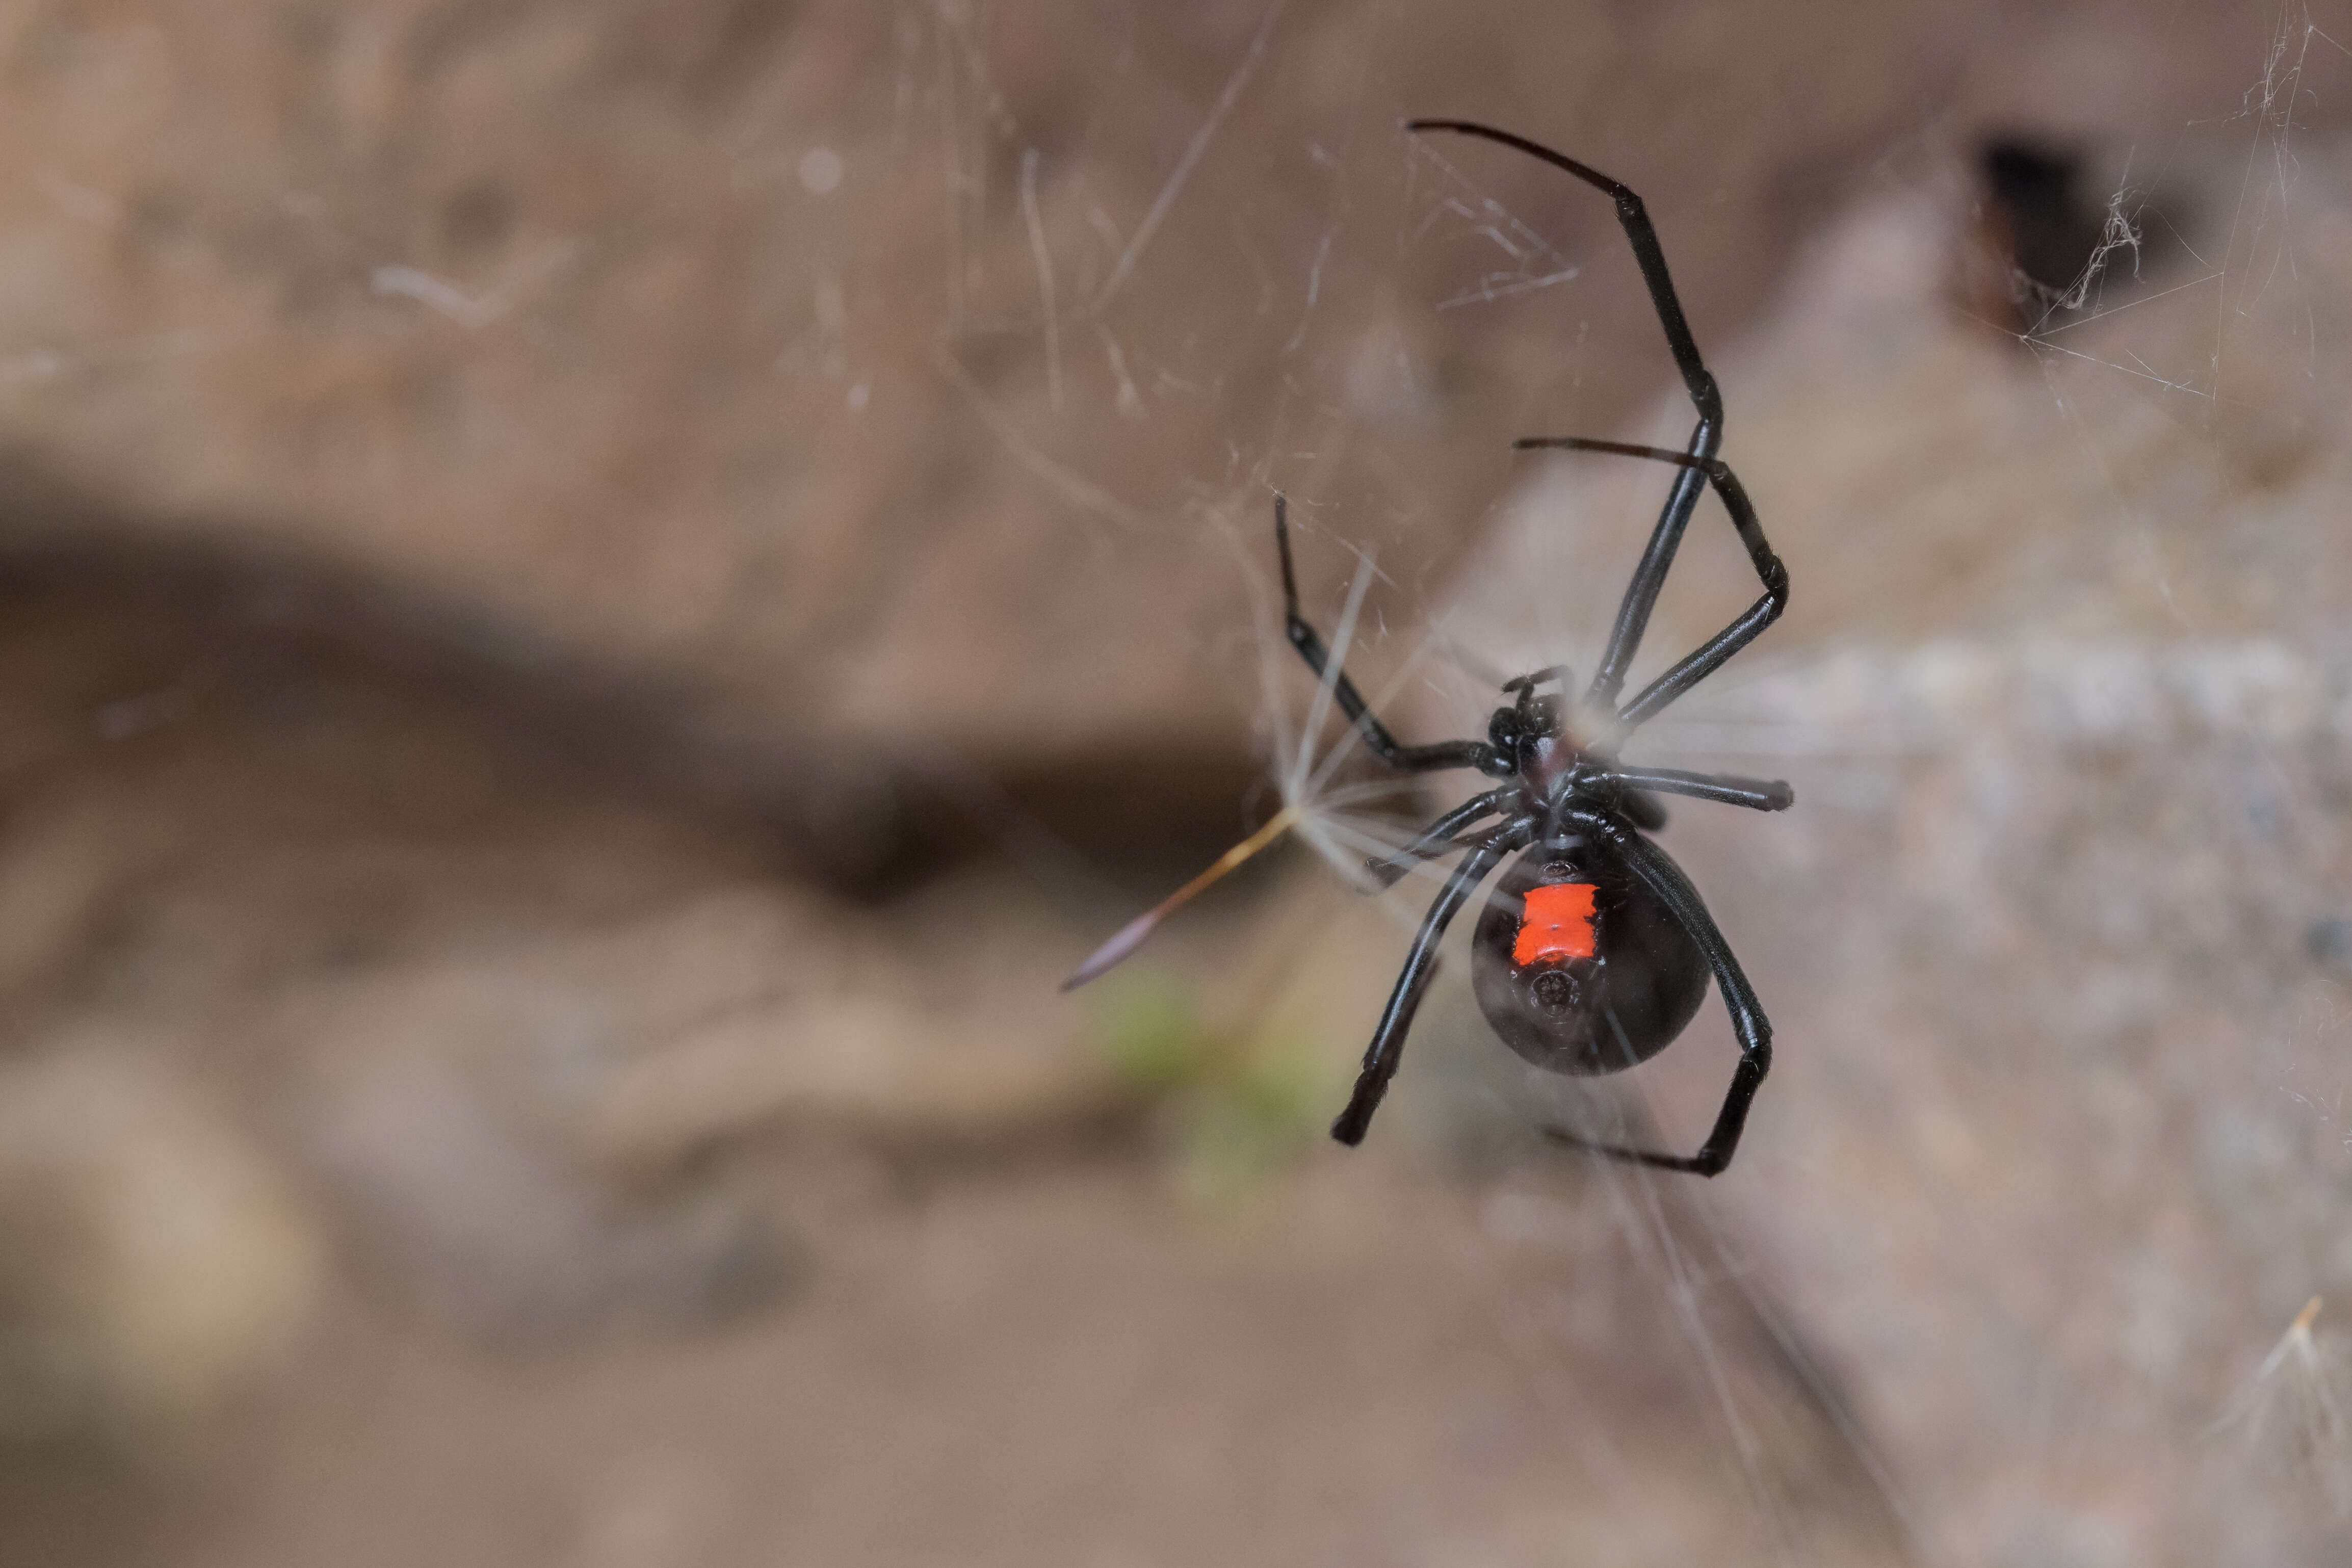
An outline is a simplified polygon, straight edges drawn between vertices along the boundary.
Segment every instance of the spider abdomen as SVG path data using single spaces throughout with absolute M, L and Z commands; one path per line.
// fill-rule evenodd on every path
M 1483 911 L 1474 938 L 1473 983 L 1480 1006 L 1497 1036 L 1523 1058 L 1546 1070 L 1580 1075 L 1606 1074 L 1635 1065 L 1662 1050 L 1686 1027 L 1706 993 L 1710 971 L 1697 945 L 1664 903 L 1614 858 L 1586 841 L 1540 843 L 1527 852 L 1497 883 Z

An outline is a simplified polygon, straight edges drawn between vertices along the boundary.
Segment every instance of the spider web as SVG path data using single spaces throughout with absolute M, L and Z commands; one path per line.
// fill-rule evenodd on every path
M 994 1323 L 970 1301 L 965 1264 L 1104 1173 L 1145 1111 L 1092 1098 L 1018 1158 L 949 1149 L 968 1229 L 939 1218 L 927 1100 L 892 1125 L 923 1158 L 843 1157 L 844 1184 L 891 1189 L 846 1247 L 854 1334 L 916 1349 L 842 1405 L 851 1426 L 938 1383 L 1052 1411 L 1068 1428 L 928 1448 L 822 1431 L 776 1460 L 725 1401 L 727 1464 L 683 1445 L 548 1552 L 656 1562 L 711 1542 L 733 1492 L 839 1463 L 874 1542 L 935 1515 L 959 1522 L 936 1559 L 1842 1563 L 2345 1561 L 2345 1312 L 2352 1309 L 2352 25 L 2339 12 L 2115 5 L 1340 6 L 1318 0 L 799 7 L 394 3 L 234 18 L 20 6 L 5 27 L 16 204 L 0 371 L 14 437 L 131 494 L 127 520 L 68 518 L 39 494 L 21 528 L 316 552 L 435 603 L 535 702 L 567 653 L 720 689 L 718 738 L 649 730 L 677 770 L 747 777 L 728 808 L 806 817 L 804 836 L 852 866 L 889 868 L 889 788 L 902 774 L 1045 889 L 1031 926 L 950 876 L 879 912 L 810 893 L 773 943 L 819 974 L 826 1112 L 859 1125 L 889 1093 L 1089 1026 L 1026 972 L 1076 952 L 1211 854 L 1290 813 L 1307 849 L 1177 921 L 1150 958 L 1198 1016 L 1129 1062 L 1170 1133 L 1167 1212 L 1135 1204 L 1135 1233 L 1014 1248 L 1024 1310 Z M 1583 436 L 1675 447 L 1692 419 L 1610 205 L 1503 149 L 1412 137 L 1407 116 L 1444 114 L 1524 132 L 1626 180 L 1643 195 L 1729 410 L 1726 456 L 1794 578 L 1790 615 L 1640 735 L 1641 761 L 1794 782 L 1794 811 L 1678 804 L 1662 839 L 1708 900 L 1776 1024 L 1779 1055 L 1735 1165 L 1706 1184 L 1570 1156 L 1540 1132 L 1565 1126 L 1686 1151 L 1723 1094 L 1734 1045 L 1714 1004 L 1672 1050 L 1628 1075 L 1570 1081 L 1497 1047 L 1468 986 L 1458 927 L 1365 1150 L 1340 1156 L 1322 1137 L 1442 868 L 1361 890 L 1366 858 L 1395 847 L 1467 782 L 1386 778 L 1282 626 L 1270 514 L 1286 496 L 1307 615 L 1402 740 L 1482 734 L 1510 676 L 1557 663 L 1587 676 L 1672 476 L 1592 454 L 1512 454 L 1517 437 Z M 344 1118 L 465 1243 L 463 1292 L 530 1299 L 531 1258 L 588 1264 L 555 1299 L 665 1311 L 664 1267 L 707 1266 L 680 1295 L 730 1310 L 737 1262 L 718 1228 L 639 1225 L 636 1169 L 597 1188 L 562 1160 L 505 1162 L 542 1184 L 565 1226 L 499 1219 L 491 1174 L 435 1151 L 482 1107 L 432 1088 L 424 1112 Z M 578 988 L 467 947 L 439 984 L 509 1000 L 488 1026 L 547 1128 L 580 1127 L 594 1054 L 641 1016 L 635 973 L 600 942 Z M 741 1146 L 808 1082 L 778 1081 L 767 1029 L 775 981 L 753 940 L 709 1016 L 681 1022 L 668 1147 Z M 1755 575 L 1704 500 L 1629 690 L 1746 608 Z M 2064 276 L 2026 278 L 2022 226 L 1979 177 L 1984 144 L 2011 142 L 2073 170 L 2077 189 L 2044 216 L 2083 243 Z M 107 693 L 72 743 L 141 758 L 203 716 L 179 688 Z M 668 976 L 770 908 L 725 898 L 652 949 Z M 825 1361 L 778 1313 L 761 1366 L 791 1396 Z M 115 909 L 82 839 L 27 875 Z M 1389 1269 L 1338 1321 L 1295 1321 L 1365 1257 Z M 1104 1276 L 1138 1278 L 1132 1321 L 1076 1321 Z M 352 1003 L 354 1038 L 404 1022 L 380 998 Z M 856 1273 L 896 1223 L 907 1266 Z M 1045 1522 L 1007 1521 L 1015 1496 L 1045 1498 Z
M 430 7 L 288 19 L 268 44 L 159 8 L 152 26 L 35 6 L 9 22 L 19 165 L 1 384 L 20 439 L 135 485 L 141 528 L 320 554 L 478 613 L 536 699 L 553 647 L 720 688 L 726 733 L 694 753 L 845 863 L 887 866 L 887 785 L 909 775 L 1044 888 L 1034 929 L 937 887 L 934 925 L 814 901 L 870 949 L 825 1045 L 876 1076 L 960 1084 L 983 1035 L 1060 1041 L 1087 1026 L 1022 972 L 1113 930 L 1210 817 L 1224 844 L 1290 814 L 1307 848 L 1173 923 L 1152 958 L 1211 1023 L 1148 1035 L 1127 1067 L 1181 1115 L 1172 1186 L 1286 1214 L 1300 1253 L 1233 1285 L 1210 1241 L 1185 1254 L 1205 1325 L 992 1324 L 1010 1372 L 942 1357 L 852 1407 L 933 1381 L 1007 1382 L 1078 1425 L 917 1470 L 859 1463 L 869 1527 L 993 1516 L 1016 1487 L 1188 1545 L 1242 1518 L 1269 1562 L 2342 1562 L 2347 1144 L 2342 987 L 2352 959 L 2346 327 L 2352 216 L 2345 24 L 2333 13 L 1865 5 L 1620 7 L 926 3 L 798 9 L 677 5 Z M 1686 1152 L 1716 1114 L 1734 1053 L 1718 1008 L 1637 1071 L 1586 1082 L 1527 1070 L 1478 1017 L 1457 929 L 1366 1151 L 1340 1158 L 1321 1137 L 1442 868 L 1368 900 L 1361 874 L 1468 783 L 1386 778 L 1284 637 L 1269 523 L 1286 496 L 1307 616 L 1403 740 L 1480 735 L 1506 678 L 1558 663 L 1588 676 L 1672 475 L 1621 457 L 1509 449 L 1523 436 L 1682 444 L 1692 415 L 1610 204 L 1536 160 L 1400 129 L 1416 114 L 1472 116 L 1556 145 L 1642 191 L 1729 409 L 1727 447 L 1795 582 L 1791 614 L 1636 738 L 1632 760 L 1791 778 L 1790 814 L 1680 803 L 1661 838 L 1705 894 L 1774 1017 L 1780 1053 L 1733 1170 L 1712 1184 L 1571 1157 L 1540 1137 L 1557 1125 Z M 605 1247 L 571 1289 L 626 1300 L 659 1270 L 629 1248 L 637 1191 L 510 1161 L 572 1215 L 573 1244 L 478 1228 L 496 1207 L 406 1131 L 428 1106 L 357 1139 L 462 1238 L 471 1291 L 523 1298 L 511 1258 Z M 1629 690 L 1746 608 L 1756 582 L 1711 497 L 1697 512 Z M 768 1084 L 763 977 L 736 1031 L 665 1078 L 717 1142 L 767 1113 L 719 1069 Z M 1342 1322 L 1288 1327 L 1294 1296 L 1394 1219 L 1394 1274 Z M 549 1060 L 579 1067 L 626 1005 L 523 976 Z M 176 729 L 203 709 L 171 689 L 109 694 L 90 725 L 104 747 Z M 1993 201 L 1978 163 L 1997 139 L 2074 178 L 2042 213 Z M 924 1252 L 892 1300 L 934 1345 L 958 1270 Z M 1066 1173 L 1008 1185 L 1041 1214 L 1100 1174 L 1090 1111 Z M 577 1124 L 579 1080 L 518 1067 L 547 1126 Z M 2037 222 L 2080 241 L 2071 273 L 2023 276 Z M 948 1554 L 1034 1562 L 1062 1517 L 1034 1527 Z M 1148 1364 L 1181 1330 L 1233 1379 Z M 1124 825 L 1079 843 L 1080 806 Z

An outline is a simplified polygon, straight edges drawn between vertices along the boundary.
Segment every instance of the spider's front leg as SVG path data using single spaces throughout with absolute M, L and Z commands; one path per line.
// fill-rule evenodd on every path
M 1424 918 L 1371 1040 L 1349 1101 L 1331 1129 L 1331 1136 L 1346 1145 L 1359 1144 L 1401 1061 L 1402 1044 L 1435 967 L 1437 946 L 1453 917 L 1503 857 L 1530 843 L 1538 826 L 1535 818 L 1523 817 L 1500 828 L 1471 850 L 1452 874 Z
M 1790 586 L 1788 571 L 1769 545 L 1758 515 L 1733 471 L 1723 462 L 1649 447 L 1586 437 L 1534 437 L 1514 442 L 1516 450 L 1549 448 L 1599 452 L 1634 457 L 1676 466 L 1686 474 L 1702 474 L 1722 500 L 1765 592 L 1747 612 L 1654 680 L 1618 712 L 1621 734 L 1630 732 L 1707 677 L 1776 620 L 1787 606 Z
M 1330 679 L 1334 700 L 1359 730 L 1367 746 L 1389 764 L 1408 773 L 1468 766 L 1495 773 L 1500 762 L 1495 749 L 1483 742 L 1469 741 L 1448 742 L 1419 746 L 1400 744 L 1370 709 L 1344 670 L 1326 673 L 1330 655 L 1323 641 L 1300 611 L 1286 521 L 1286 497 L 1277 491 L 1275 500 L 1275 522 L 1284 589 L 1286 638 L 1318 677 Z
M 1750 1105 L 1770 1066 L 1771 1028 L 1751 985 L 1695 888 L 1663 848 L 1604 813 L 1578 810 L 1564 815 L 1566 825 L 1590 831 L 1608 842 L 1693 938 L 1711 967 L 1740 1045 L 1740 1060 L 1716 1121 L 1700 1151 L 1688 1157 L 1597 1142 L 1555 1128 L 1547 1133 L 1553 1140 L 1631 1163 L 1712 1177 L 1727 1168 L 1740 1139 Z
M 1677 478 L 1628 588 L 1587 695 L 1594 700 L 1615 703 L 1705 483 L 1700 466 L 1713 458 L 1723 438 L 1724 409 L 1719 388 L 1704 362 L 1675 289 L 1658 236 L 1641 197 L 1622 183 L 1574 159 L 1514 133 L 1475 122 L 1437 119 L 1408 121 L 1408 131 L 1451 132 L 1490 141 L 1542 160 L 1610 196 L 1698 418 L 1690 438 L 1686 467 Z

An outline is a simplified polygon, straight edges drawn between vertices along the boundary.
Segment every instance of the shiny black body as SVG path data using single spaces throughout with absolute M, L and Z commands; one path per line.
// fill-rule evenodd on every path
M 1789 580 L 1734 474 L 1716 458 L 1724 423 L 1721 398 L 1685 322 L 1653 227 L 1636 194 L 1598 172 L 1513 134 L 1465 121 L 1420 121 L 1407 130 L 1454 132 L 1502 143 L 1546 161 L 1611 195 L 1699 417 L 1685 453 L 1578 437 L 1523 439 L 1516 446 L 1601 451 L 1662 460 L 1680 472 L 1623 599 L 1594 679 L 1571 705 L 1566 668 L 1550 668 L 1507 682 L 1485 739 L 1407 747 L 1397 742 L 1342 671 L 1328 670 L 1328 650 L 1300 612 L 1283 497 L 1275 505 L 1289 638 L 1377 756 L 1403 773 L 1470 767 L 1503 783 L 1440 817 L 1412 843 L 1370 868 L 1384 883 L 1459 854 L 1423 922 L 1369 1047 L 1352 1097 L 1331 1130 L 1340 1142 L 1360 1143 L 1400 1061 L 1403 1040 L 1433 970 L 1438 942 L 1463 905 L 1503 860 L 1521 856 L 1482 912 L 1474 950 L 1474 987 L 1495 1030 L 1520 1056 L 1549 1070 L 1582 1074 L 1613 1071 L 1654 1056 L 1689 1023 L 1711 973 L 1729 1012 L 1742 1055 L 1717 1121 L 1697 1154 L 1678 1156 L 1599 1143 L 1555 1131 L 1557 1139 L 1636 1163 L 1713 1176 L 1728 1164 L 1770 1058 L 1770 1026 L 1730 949 L 1687 879 L 1647 834 L 1665 823 L 1655 795 L 1676 795 L 1777 812 L 1792 803 L 1786 783 L 1622 765 L 1616 755 L 1627 735 L 1719 667 L 1781 614 Z M 1701 490 L 1711 487 L 1724 503 L 1765 591 L 1748 611 L 1620 706 L 1622 685 Z M 1596 889 L 1591 958 L 1517 965 L 1513 952 L 1528 888 L 1547 881 L 1587 881 Z
M 1497 882 L 1474 931 L 1473 985 L 1479 1005 L 1498 1038 L 1528 1062 L 1546 1070 L 1582 1076 L 1607 1074 L 1637 1065 L 1664 1048 L 1687 1026 L 1706 994 L 1709 973 L 1705 955 L 1664 902 L 1592 838 L 1572 837 L 1531 847 Z M 1590 885 L 1594 890 L 1593 953 L 1565 959 L 1539 956 L 1523 965 L 1516 958 L 1527 892 L 1544 884 Z

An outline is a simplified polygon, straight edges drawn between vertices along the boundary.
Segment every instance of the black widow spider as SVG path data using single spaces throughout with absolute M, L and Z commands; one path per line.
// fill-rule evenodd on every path
M 1400 1061 L 1404 1038 L 1432 974 L 1439 939 L 1465 902 L 1506 856 L 1526 851 L 1492 893 L 1474 936 L 1474 991 L 1489 1023 L 1507 1045 L 1539 1068 L 1580 1075 L 1613 1072 L 1651 1058 L 1678 1036 L 1697 1009 L 1711 968 L 1739 1042 L 1741 1056 L 1715 1125 L 1696 1155 L 1678 1156 L 1550 1134 L 1617 1159 L 1711 1176 L 1727 1167 L 1770 1059 L 1770 1026 L 1746 975 L 1695 889 L 1672 859 L 1643 832 L 1664 825 L 1652 795 L 1675 794 L 1777 812 L 1794 800 L 1787 783 L 1622 765 L 1616 753 L 1633 731 L 1719 668 L 1783 612 L 1790 582 L 1736 476 L 1717 457 L 1724 418 L 1721 396 L 1688 328 L 1643 202 L 1620 182 L 1527 139 L 1475 122 L 1425 119 L 1407 123 L 1410 132 L 1448 132 L 1500 142 L 1561 169 L 1612 196 L 1698 418 L 1685 453 L 1577 437 L 1520 439 L 1515 448 L 1567 448 L 1652 458 L 1682 469 L 1623 597 L 1603 654 L 1577 714 L 1591 732 L 1570 729 L 1563 702 L 1537 689 L 1569 679 L 1564 666 L 1539 670 L 1505 683 L 1516 700 L 1492 713 L 1486 740 L 1401 746 L 1342 672 L 1329 672 L 1335 700 L 1382 761 L 1409 773 L 1471 766 L 1505 783 L 1443 816 L 1406 847 L 1371 868 L 1389 885 L 1416 864 L 1467 850 L 1423 919 L 1332 1135 L 1346 1145 L 1360 1143 Z M 1704 482 L 1720 495 L 1765 590 L 1748 610 L 1618 708 L 1617 699 Z M 1283 497 L 1276 500 L 1288 640 L 1318 676 L 1326 676 L 1327 647 L 1299 610 Z
M 1712 1176 L 1727 1167 L 1770 1059 L 1770 1027 L 1755 993 L 1695 889 L 1665 852 L 1643 835 L 1665 824 L 1654 795 L 1677 795 L 1776 812 L 1793 804 L 1788 783 L 1620 764 L 1616 753 L 1630 733 L 1715 671 L 1782 613 L 1789 581 L 1733 471 L 1717 458 L 1724 417 L 1720 395 L 1691 335 L 1643 202 L 1633 190 L 1574 160 L 1509 132 L 1463 121 L 1410 121 L 1410 132 L 1448 132 L 1500 142 L 1559 167 L 1612 196 L 1698 418 L 1685 452 L 1580 437 L 1523 438 L 1515 449 L 1565 448 L 1653 458 L 1681 470 L 1624 595 L 1598 669 L 1576 708 L 1538 688 L 1569 681 L 1567 667 L 1546 668 L 1504 683 L 1512 702 L 1491 714 L 1486 740 L 1400 745 L 1344 672 L 1328 669 L 1328 649 L 1300 612 L 1283 496 L 1275 499 L 1287 637 L 1379 758 L 1403 773 L 1471 767 L 1504 783 L 1441 816 L 1406 847 L 1370 864 L 1376 881 L 1391 887 L 1417 865 L 1466 851 L 1423 919 L 1370 1045 L 1350 1100 L 1330 1130 L 1340 1143 L 1359 1144 L 1400 1063 L 1403 1041 L 1434 970 L 1438 942 L 1472 893 L 1507 856 L 1522 855 L 1491 894 L 1474 934 L 1473 984 L 1483 1013 L 1504 1043 L 1539 1068 L 1580 1076 L 1617 1071 L 1650 1058 L 1677 1037 L 1699 1007 L 1710 969 L 1730 1016 L 1742 1054 L 1716 1123 L 1696 1155 L 1678 1156 L 1592 1142 L 1555 1129 L 1549 1137 L 1624 1161 Z M 1765 589 L 1748 610 L 1622 705 L 1616 701 L 1703 486 L 1720 496 Z M 1107 942 L 1064 987 L 1083 984 L 1134 950 L 1157 919 L 1270 840 L 1286 823 L 1286 812 L 1171 898 Z

